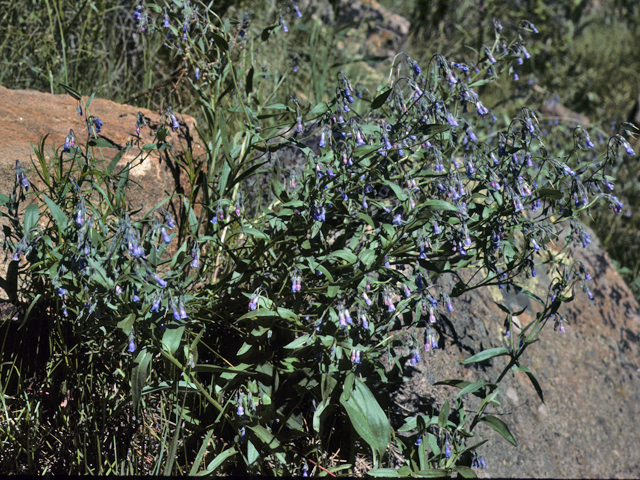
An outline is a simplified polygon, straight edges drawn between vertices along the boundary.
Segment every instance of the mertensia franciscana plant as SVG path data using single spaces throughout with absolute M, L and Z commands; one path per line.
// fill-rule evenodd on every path
M 502 378 L 514 368 L 526 372 L 542 399 L 542 387 L 520 358 L 547 325 L 564 330 L 561 305 L 574 297 L 576 286 L 591 297 L 585 265 L 570 262 L 572 246 L 590 243 L 576 216 L 600 202 L 620 212 L 607 169 L 622 153 L 634 154 L 625 139 L 617 133 L 593 161 L 594 146 L 587 131 L 578 127 L 560 153 L 544 143 L 535 113 L 524 107 L 505 125 L 481 100 L 478 90 L 514 72 L 537 29 L 525 20 L 508 34 L 495 22 L 495 42 L 474 53 L 474 61 L 454 62 L 438 54 L 420 64 L 402 52 L 393 58 L 389 76 L 376 87 L 356 81 L 357 71 L 343 64 L 319 82 L 302 49 L 321 28 L 290 2 L 281 3 L 259 27 L 247 15 L 237 22 L 221 19 L 203 2 L 138 3 L 132 15 L 142 33 L 166 37 L 166 47 L 183 59 L 203 113 L 198 132 L 207 152 L 203 159 L 172 149 L 167 141 L 180 127 L 178 106 L 165 109 L 153 143 L 142 146 L 141 156 L 125 164 L 122 159 L 134 142 L 106 161 L 100 152 L 112 145 L 96 136 L 110 127 L 91 115 L 91 102 L 68 86 L 87 122 L 87 140 L 70 132 L 49 162 L 40 144 L 32 169 L 17 162 L 15 190 L 2 198 L 18 285 L 14 301 L 21 328 L 46 325 L 47 350 L 40 363 L 22 364 L 20 351 L 3 348 L 17 369 L 42 379 L 50 390 L 76 381 L 99 394 L 76 392 L 67 402 L 92 425 L 109 433 L 109 439 L 87 439 L 82 427 L 72 434 L 74 446 L 84 441 L 83 455 L 67 460 L 66 472 L 320 474 L 353 471 L 355 450 L 367 444 L 373 475 L 474 475 L 473 469 L 486 465 L 473 429 L 482 422 L 515 444 L 507 424 L 491 414 Z M 456 298 L 467 292 L 492 285 L 526 292 L 541 305 L 532 323 L 514 331 L 507 306 L 509 346 L 485 350 L 464 361 L 465 365 L 504 355 L 509 361 L 499 377 L 475 383 L 447 380 L 447 384 L 465 390 L 456 399 L 393 425 L 377 399 L 376 386 L 387 383 L 388 362 L 414 364 L 443 346 L 441 320 L 444 313 L 455 321 Z M 158 151 L 170 156 L 190 181 L 188 191 L 167 198 L 149 212 L 131 211 L 128 201 L 131 169 Z M 543 267 L 553 279 L 545 299 L 527 291 L 523 282 Z M 555 256 L 543 253 L 566 232 L 565 244 Z M 393 347 L 402 340 L 412 351 L 403 361 Z M 465 411 L 466 396 L 480 397 L 477 408 Z M 392 445 L 404 459 L 399 465 L 387 453 Z M 120 432 L 109 419 L 132 422 Z M 304 92 L 304 83 L 329 86 Z M 2 373 L 8 386 L 18 373 Z M 266 53 L 280 62 L 264 65 Z M 141 114 L 135 127 L 148 129 Z

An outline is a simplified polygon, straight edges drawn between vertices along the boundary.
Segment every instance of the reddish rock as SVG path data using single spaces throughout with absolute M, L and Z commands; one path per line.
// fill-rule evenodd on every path
M 76 111 L 77 102 L 70 95 L 58 95 L 22 90 L 11 90 L 0 86 L 0 118 L 4 119 L 0 125 L 0 193 L 7 195 L 12 191 L 15 179 L 15 161 L 20 160 L 27 173 L 28 178 L 38 186 L 36 174 L 30 172 L 32 160 L 36 161 L 32 146 L 37 144 L 46 136 L 44 147 L 46 157 L 51 160 L 54 148 L 60 152 L 70 129 L 74 131 L 79 142 L 84 145 L 87 140 L 86 111 L 80 118 Z M 131 171 L 131 178 L 140 185 L 131 187 L 129 198 L 131 208 L 145 212 L 151 209 L 162 199 L 185 186 L 186 179 L 171 156 L 180 155 L 183 149 L 192 148 L 194 158 L 201 157 L 205 152 L 203 147 L 196 141 L 195 120 L 191 117 L 175 112 L 181 125 L 180 130 L 172 134 L 169 142 L 173 147 L 173 151 L 151 152 L 145 160 Z M 155 133 L 161 124 L 162 116 L 149 110 L 95 98 L 90 105 L 90 114 L 99 118 L 104 123 L 99 137 L 112 142 L 116 147 L 95 149 L 96 158 L 101 154 L 108 161 L 130 141 L 134 145 L 122 158 L 118 164 L 124 165 L 140 153 L 140 147 L 153 142 Z M 135 124 L 139 111 L 145 116 L 148 126 L 141 129 L 140 136 L 136 135 Z M 6 278 L 6 265 L 0 266 L 0 277 Z M 0 298 L 6 298 L 5 293 L 0 288 Z

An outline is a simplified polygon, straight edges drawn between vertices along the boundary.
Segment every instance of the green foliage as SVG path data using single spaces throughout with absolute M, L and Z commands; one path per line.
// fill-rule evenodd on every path
M 456 64 L 437 54 L 420 66 L 405 53 L 395 56 L 388 78 L 373 87 L 356 82 L 334 45 L 342 34 L 304 16 L 299 20 L 291 3 L 267 7 L 255 24 L 246 18 L 233 23 L 202 3 L 168 3 L 136 6 L 136 28 L 163 39 L 171 57 L 183 61 L 203 116 L 199 132 L 207 152 L 204 158 L 172 152 L 165 140 L 178 127 L 173 110 L 167 107 L 153 143 L 142 146 L 142 155 L 126 164 L 102 159 L 97 131 L 109 128 L 87 113 L 87 140 L 81 143 L 72 133 L 48 161 L 40 144 L 33 167 L 25 171 L 18 161 L 14 192 L 0 198 L 8 225 L 7 242 L 17 274 L 14 317 L 3 321 L 2 364 L 3 416 L 8 419 L 2 444 L 12 447 L 2 458 L 4 471 L 110 474 L 326 474 L 355 469 L 356 454 L 372 458 L 372 475 L 474 477 L 473 467 L 484 464 L 474 430 L 482 422 L 516 445 L 507 425 L 492 414 L 502 377 L 515 368 L 525 371 L 542 399 L 542 389 L 533 373 L 521 364 L 523 354 L 549 322 L 562 329 L 561 304 L 572 299 L 576 284 L 588 292 L 585 265 L 563 261 L 572 243 L 589 243 L 575 218 L 599 199 L 620 210 L 604 171 L 629 144 L 620 134 L 611 138 L 605 152 L 592 159 L 589 133 L 579 127 L 559 146 L 545 144 L 536 116 L 525 107 L 503 125 L 484 106 L 476 89 L 513 74 L 512 61 L 534 29 L 526 21 L 508 38 L 496 29 L 493 43 L 481 46 L 477 60 Z M 454 316 L 455 298 L 474 289 L 495 285 L 519 289 L 541 304 L 536 318 L 516 332 L 511 326 L 512 313 L 505 305 L 510 346 L 482 351 L 462 363 L 469 364 L 505 357 L 499 377 L 471 384 L 454 379 L 441 382 L 460 390 L 456 398 L 399 422 L 386 406 L 388 363 L 402 368 L 421 361 L 419 350 L 435 356 L 445 317 Z M 128 206 L 129 172 L 156 150 L 165 150 L 189 180 L 189 189 L 170 196 L 149 212 L 133 212 Z M 522 282 L 544 263 L 554 280 L 545 299 L 527 291 Z M 566 248 L 557 256 L 541 256 L 540 250 L 560 235 L 563 221 L 571 226 Z M 397 447 L 403 460 L 396 465 L 387 451 Z M 67 93 L 80 100 L 79 88 L 63 85 Z M 290 55 L 298 55 L 298 72 L 294 72 Z M 412 351 L 408 357 L 398 353 L 403 345 Z M 41 190 L 27 180 L 37 175 Z M 510 48 L 499 54 L 503 40 Z

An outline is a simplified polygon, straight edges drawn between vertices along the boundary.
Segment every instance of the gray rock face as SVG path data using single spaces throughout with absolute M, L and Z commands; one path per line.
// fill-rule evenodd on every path
M 592 234 L 593 242 L 586 248 L 574 247 L 575 259 L 583 261 L 594 279 L 588 282 L 594 301 L 578 288 L 574 300 L 560 311 L 569 322 L 564 333 L 554 332 L 553 325 L 546 325 L 538 342 L 530 346 L 521 363 L 535 373 L 543 389 L 545 404 L 540 400 L 527 376 L 521 371 L 510 372 L 502 381 L 498 398 L 502 405 L 490 412 L 505 421 L 518 442 L 516 448 L 483 424 L 477 430 L 479 439 L 491 439 L 479 450 L 489 465 L 476 473 L 485 478 L 510 477 L 554 478 L 640 478 L 640 457 L 638 425 L 640 420 L 640 307 L 613 266 L 609 258 Z M 493 287 L 459 297 L 454 302 L 455 310 L 440 331 L 444 348 L 423 356 L 423 361 L 415 368 L 404 372 L 411 377 L 394 402 L 415 412 L 423 412 L 430 399 L 440 406 L 445 398 L 453 399 L 459 390 L 432 384 L 438 380 L 457 378 L 473 382 L 483 380 L 494 381 L 507 363 L 506 356 L 492 359 L 489 366 L 462 366 L 459 362 L 484 349 L 505 346 L 504 325 L 506 314 L 495 305 L 494 300 L 514 310 L 529 308 L 513 322 L 524 326 L 534 318 L 537 306 L 529 297 Z M 545 296 L 550 280 L 540 267 L 538 277 L 531 280 L 530 289 L 540 296 Z

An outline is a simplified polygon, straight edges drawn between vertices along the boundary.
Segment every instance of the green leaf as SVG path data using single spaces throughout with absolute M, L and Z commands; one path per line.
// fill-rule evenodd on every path
M 441 200 L 428 200 L 420 204 L 420 206 L 428 207 L 433 210 L 438 210 L 459 211 L 458 207 L 448 202 Z
M 226 460 L 239 452 L 233 446 L 232 448 L 225 450 L 216 456 L 207 466 L 206 470 L 195 474 L 196 476 L 200 476 L 207 475 L 212 473 Z
M 288 349 L 294 349 L 299 348 L 305 345 L 309 339 L 311 335 L 307 334 L 306 334 L 299 337 L 293 341 L 283 347 L 283 348 Z
M 394 89 L 390 88 L 389 89 L 385 91 L 379 95 L 375 98 L 373 100 L 371 104 L 371 109 L 374 110 L 380 108 L 387 100 L 393 90 Z
M 132 368 L 131 381 L 131 389 L 133 401 L 133 407 L 134 411 L 137 410 L 143 389 L 144 388 L 152 356 L 151 352 L 145 348 L 139 352 L 134 363 L 134 367 Z
M 67 85 L 60 83 L 59 85 L 71 96 L 76 100 L 81 101 L 81 94 L 76 90 Z
M 61 231 L 65 230 L 68 224 L 68 219 L 64 212 L 58 207 L 59 206 L 45 194 L 43 194 L 44 199 L 51 213 L 59 227 Z
M 480 382 L 475 382 L 468 385 L 461 389 L 459 393 L 456 395 L 456 399 L 468 394 L 472 394 L 483 388 L 488 385 L 488 383 L 484 381 L 478 381 Z
M 151 151 L 159 149 L 156 143 L 148 143 L 150 144 L 145 144 L 142 148 L 143 151 Z
M 117 145 L 114 144 L 110 141 L 106 139 L 102 138 L 97 138 L 99 139 L 93 139 L 89 140 L 88 145 L 89 146 L 96 147 L 117 148 Z
M 515 366 L 511 367 L 515 370 L 522 371 L 526 373 L 543 403 L 545 403 L 542 390 L 540 385 L 535 374 L 531 370 L 526 367 L 522 366 Z
M 250 467 L 256 463 L 260 456 L 259 451 L 258 451 L 250 440 L 248 440 L 247 443 L 247 463 Z
M 416 473 L 416 477 L 427 478 L 436 478 L 449 477 L 450 473 L 445 470 L 433 469 L 429 470 L 421 470 L 417 472 Z
M 424 125 L 419 125 L 413 129 L 412 134 L 420 133 L 426 135 L 433 135 L 447 131 L 452 127 L 447 124 L 428 124 Z
M 346 261 L 350 264 L 356 263 L 357 259 L 356 255 L 349 251 L 342 249 L 344 250 L 340 250 L 332 252 L 331 254 L 327 256 L 327 259 L 332 259 L 330 258 L 336 257 L 340 258 Z
M 559 190 L 554 189 L 550 188 L 540 188 L 537 192 L 540 197 L 544 197 L 549 198 L 555 200 L 559 200 L 563 198 L 563 193 Z
M 131 330 L 133 326 L 136 315 L 132 313 L 128 315 L 125 319 L 119 322 L 118 321 L 117 327 L 121 329 L 125 335 L 128 335 Z
M 309 111 L 309 115 L 312 116 L 317 116 L 321 115 L 325 113 L 329 110 L 329 105 L 325 102 L 321 102 L 315 106 Z
M 372 448 L 374 455 L 374 465 L 378 465 L 387 448 L 391 435 L 391 428 L 388 420 L 384 412 L 367 386 L 360 379 L 356 378 L 351 396 L 346 401 L 344 391 L 340 398 L 340 402 L 346 410 L 349 417 L 355 430 Z
M 179 326 L 181 327 L 174 328 L 168 327 L 165 331 L 163 335 L 162 342 L 163 346 L 167 351 L 173 355 L 179 347 L 186 326 Z
M 461 364 L 467 364 L 481 362 L 486 360 L 497 356 L 510 355 L 510 352 L 507 348 L 501 347 L 486 350 L 475 355 L 469 358 L 462 361 Z
M 391 468 L 377 468 L 379 469 L 370 470 L 367 474 L 367 475 L 375 477 L 400 477 L 400 474 L 399 474 L 397 469 Z
M 218 34 L 214 32 L 210 32 L 211 35 L 218 48 L 224 51 L 228 51 L 229 47 L 228 43 L 223 37 Z
M 491 428 L 500 434 L 504 438 L 515 446 L 517 447 L 517 443 L 515 439 L 512 435 L 507 426 L 503 421 L 496 417 L 491 415 L 486 415 L 482 417 L 481 416 L 480 421 L 486 424 Z
M 441 428 L 445 428 L 447 425 L 450 407 L 449 409 L 449 401 L 450 400 L 446 399 L 441 410 L 440 410 L 438 418 L 438 424 Z
M 457 466 L 453 468 L 453 470 L 458 472 L 462 478 L 477 478 L 477 476 L 473 469 L 469 467 L 465 466 Z
M 24 215 L 24 230 L 25 234 L 31 230 L 37 224 L 39 216 L 39 210 L 37 204 L 31 204 L 26 207 Z
M 208 432 L 200 448 L 196 457 L 193 462 L 192 467 L 190 470 L 189 475 L 192 476 L 196 474 L 199 466 L 202 461 L 212 435 L 213 435 L 214 431 L 213 429 Z M 209 473 L 211 472 L 206 472 Z
M 106 169 L 107 174 L 111 174 L 113 170 L 124 154 L 129 151 L 132 145 L 131 143 L 127 143 L 126 148 L 122 149 L 116 153 L 113 158 L 108 165 Z

